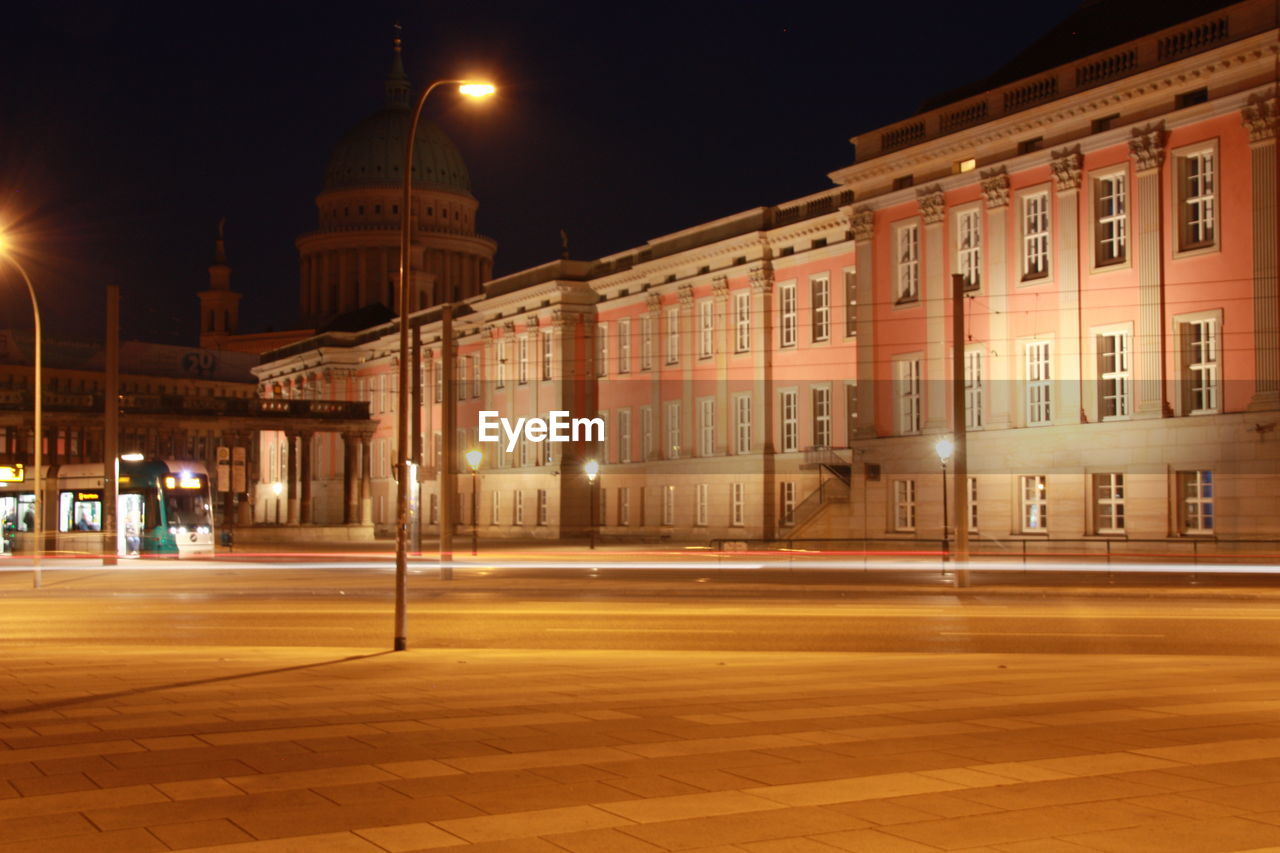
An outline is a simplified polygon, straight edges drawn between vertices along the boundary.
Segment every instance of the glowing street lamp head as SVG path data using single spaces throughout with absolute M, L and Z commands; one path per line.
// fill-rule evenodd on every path
M 599 472 L 600 466 L 598 461 L 594 459 L 589 459 L 584 465 L 584 471 L 588 479 L 588 481 L 593 483 Z
M 482 452 L 477 449 L 472 449 L 467 451 L 464 455 L 466 462 L 473 472 L 477 470 L 481 463 L 482 457 Z
M 141 461 L 145 458 L 143 454 L 139 452 L 131 452 L 120 455 L 120 461 L 135 462 Z
M 459 85 L 458 91 L 462 94 L 475 99 L 482 99 L 496 94 L 496 87 L 492 83 L 480 81 L 467 81 Z
M 283 490 L 283 482 L 277 481 L 272 484 L 272 491 L 277 497 L 282 494 Z
M 935 445 L 935 449 L 941 461 L 945 464 L 951 457 L 955 448 L 954 442 L 950 439 L 946 438 L 942 438 L 937 441 Z

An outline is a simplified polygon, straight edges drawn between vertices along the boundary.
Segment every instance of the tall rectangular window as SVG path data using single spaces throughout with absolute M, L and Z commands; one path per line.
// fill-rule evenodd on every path
M 653 318 L 647 314 L 641 318 L 641 370 L 648 370 L 652 369 L 653 363 Z
M 708 522 L 709 486 L 705 483 L 698 483 L 696 487 L 695 520 L 695 526 L 707 526 Z
M 740 290 L 734 293 L 734 318 L 735 340 L 735 353 L 743 353 L 750 350 L 750 290 Z
M 675 485 L 664 485 L 662 489 L 662 526 L 673 526 L 675 522 Z
M 780 404 L 779 408 L 781 427 L 781 452 L 797 451 L 799 447 L 798 424 L 798 393 L 792 389 L 779 392 Z
M 548 493 L 546 489 L 537 489 L 537 512 L 536 525 L 545 527 L 548 523 Z
M 523 494 L 522 490 L 515 490 L 513 493 L 513 524 L 518 526 L 524 524 L 524 509 Z
M 1185 413 L 1194 414 L 1218 411 L 1220 407 L 1219 380 L 1219 349 L 1216 318 L 1208 318 L 1180 324 L 1182 361 L 1183 409 Z
M 441 403 L 443 398 L 443 372 L 438 361 L 433 361 L 434 385 L 434 403 Z
M 796 503 L 796 490 L 794 481 L 781 481 L 780 486 L 780 521 L 782 526 L 792 526 L 795 522 L 794 514 Z
M 1125 492 L 1124 475 L 1120 473 L 1105 473 L 1092 475 L 1094 506 L 1094 531 L 1098 534 L 1116 534 L 1123 533 L 1125 529 Z
M 667 459 L 676 459 L 680 457 L 681 449 L 681 411 L 680 401 L 667 402 L 666 411 Z
M 921 360 L 917 358 L 909 358 L 896 361 L 896 374 L 899 434 L 915 434 L 921 431 Z
M 1027 424 L 1049 424 L 1052 416 L 1050 366 L 1050 341 L 1037 341 L 1026 344 L 1025 356 L 1027 415 Z
M 1047 192 L 1026 194 L 1022 199 L 1022 280 L 1028 280 L 1047 277 L 1049 260 L 1049 196 Z
M 505 386 L 507 365 L 507 346 L 505 341 L 500 340 L 496 344 L 496 366 L 495 387 L 502 390 Z
M 856 382 L 845 382 L 846 431 L 846 441 L 844 446 L 849 447 L 857 436 L 857 419 L 858 415 L 857 388 Z
M 1047 531 L 1047 490 L 1046 477 L 1041 475 L 1020 476 L 1021 531 L 1025 533 L 1042 532 Z
M 546 330 L 541 335 L 541 348 L 542 352 L 541 367 L 541 379 L 545 381 L 552 379 L 553 371 L 553 334 L 551 330 Z
M 596 505 L 596 517 L 593 523 L 600 526 L 607 526 L 608 512 L 608 503 L 607 499 L 608 493 L 607 489 L 602 486 L 598 488 L 598 497 Z
M 618 373 L 623 374 L 629 373 L 631 369 L 631 318 L 623 318 L 618 321 Z
M 642 452 L 641 462 L 652 458 L 654 454 L 654 435 L 653 412 L 651 406 L 643 406 L 641 410 Z
M 705 359 L 712 357 L 714 350 L 714 304 L 712 300 L 703 300 L 697 303 L 698 313 L 698 358 Z
M 731 526 L 743 526 L 744 522 L 744 506 L 745 488 L 743 483 L 739 482 L 735 482 L 730 485 L 730 495 L 729 522 Z
M 608 352 L 608 329 L 607 324 L 601 323 L 597 325 L 595 345 L 596 367 L 596 376 L 601 377 L 606 376 L 608 372 L 607 368 Z
M 501 514 L 501 509 L 500 492 L 496 490 L 491 492 L 490 509 L 490 524 L 495 526 L 500 524 Z
M 699 411 L 699 455 L 705 457 L 714 455 L 714 421 L 715 403 L 714 398 L 705 398 L 698 401 Z
M 631 416 L 631 408 L 623 408 L 618 411 L 617 421 L 618 425 L 617 431 L 618 449 L 618 462 L 623 463 L 628 463 L 632 461 Z M 549 447 L 551 442 L 545 442 Z
M 812 430 L 813 446 L 820 448 L 832 447 L 832 411 L 831 388 L 828 384 L 811 387 L 812 405 Z
M 855 271 L 844 271 L 844 287 L 846 311 L 845 316 L 845 337 L 854 337 L 857 333 L 857 276 Z
M 968 477 L 967 504 L 967 515 L 970 532 L 978 532 L 978 510 L 977 487 L 977 477 Z
M 778 285 L 779 303 L 779 343 L 781 347 L 794 347 L 797 342 L 797 308 L 796 289 L 794 281 Z
M 902 225 L 897 229 L 896 302 L 901 303 L 918 301 L 919 296 L 920 273 L 919 264 L 919 228 L 917 224 Z
M 751 453 L 751 434 L 752 430 L 751 413 L 751 396 L 747 394 L 740 394 L 734 397 L 735 417 L 735 453 L 740 455 Z
M 810 278 L 811 300 L 811 318 L 812 340 L 816 342 L 830 340 L 830 282 L 829 275 L 823 274 Z
M 1213 474 L 1208 470 L 1178 472 L 1180 499 L 1180 519 L 1182 532 L 1189 534 L 1208 534 L 1214 532 L 1213 493 Z
M 465 361 L 462 357 L 458 357 L 455 361 L 455 377 L 457 400 L 464 400 L 467 396 L 467 370 Z
M 666 309 L 665 320 L 665 362 L 670 365 L 678 363 L 680 350 L 679 339 L 680 327 L 678 306 L 672 306 Z
M 1210 149 L 1179 156 L 1176 161 L 1177 198 L 1179 223 L 1179 250 L 1184 251 L 1208 247 L 1214 244 L 1216 232 L 1216 160 L 1214 151 Z
M 1103 419 L 1128 416 L 1130 410 L 1130 356 L 1129 345 L 1130 337 L 1127 332 L 1103 333 L 1098 338 L 1099 413 Z
M 621 487 L 617 489 L 617 522 L 619 526 L 628 526 L 630 522 L 630 514 L 629 487 Z
M 894 507 L 893 526 L 895 531 L 915 531 L 915 483 L 914 479 L 893 480 Z
M 1123 263 L 1127 255 L 1127 208 L 1125 178 L 1123 173 L 1096 177 L 1093 182 L 1094 206 L 1095 213 L 1094 226 L 1095 265 L 1100 266 Z
M 530 373 L 530 361 L 529 342 L 528 335 L 522 335 L 517 338 L 517 380 L 518 384 L 525 384 L 529 381 Z
M 965 352 L 964 361 L 965 370 L 964 385 L 966 428 L 977 429 L 983 427 L 983 353 L 980 349 Z
M 958 273 L 964 277 L 966 290 L 977 290 L 980 285 L 981 257 L 981 211 L 977 208 L 961 211 L 956 218 L 956 268 Z

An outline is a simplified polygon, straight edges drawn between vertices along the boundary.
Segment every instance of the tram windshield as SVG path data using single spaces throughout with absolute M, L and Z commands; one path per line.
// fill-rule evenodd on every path
M 196 528 L 210 525 L 210 508 L 207 502 L 207 496 L 203 490 L 192 490 L 190 491 L 167 492 L 165 496 L 166 519 L 170 527 Z

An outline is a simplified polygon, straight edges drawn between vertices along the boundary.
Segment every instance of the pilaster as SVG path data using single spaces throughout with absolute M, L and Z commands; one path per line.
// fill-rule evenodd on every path
M 1277 293 L 1277 242 L 1280 225 L 1277 221 L 1277 95 L 1272 91 L 1250 97 L 1248 106 L 1242 111 L 1242 119 L 1250 137 L 1253 265 L 1254 392 L 1249 404 L 1250 410 L 1272 410 L 1280 407 L 1280 303 Z
M 1161 167 L 1165 158 L 1166 131 L 1161 123 L 1133 129 L 1129 147 L 1137 171 L 1136 202 L 1136 248 L 1139 312 L 1134 358 L 1136 402 L 1133 417 L 1161 417 L 1167 413 L 1163 353 L 1164 330 L 1163 256 L 1161 210 Z
M 874 212 L 866 206 L 851 212 L 850 225 L 855 241 L 855 290 L 858 309 L 855 328 L 856 334 L 857 421 L 857 439 L 876 438 L 876 395 L 874 337 L 874 315 L 876 304 L 874 291 L 873 262 Z
M 1015 355 L 1009 338 L 1007 306 L 1008 294 L 1007 263 L 1007 214 L 1009 205 L 1010 185 L 1007 173 L 1002 168 L 981 172 L 981 189 L 986 203 L 987 219 L 983 246 L 986 265 L 984 289 L 990 314 L 989 320 L 990 340 L 987 345 L 987 355 L 994 349 L 996 356 L 983 359 L 988 375 L 984 379 L 991 389 L 985 427 L 995 429 L 1008 428 L 1011 423 L 1012 394 L 1011 369 Z
M 774 303 L 775 278 L 771 261 L 767 260 L 750 268 L 751 303 L 752 317 L 758 320 L 752 327 L 752 350 L 753 372 L 756 378 L 752 395 L 752 449 L 760 461 L 759 494 L 753 495 L 748 491 L 748 507 L 756 500 L 760 508 L 760 538 L 769 539 L 775 537 L 778 518 L 776 510 L 776 485 L 774 473 L 774 399 L 775 392 L 772 374 L 774 346 Z M 744 476 L 747 483 L 752 481 Z
M 1056 227 L 1057 261 L 1054 275 L 1058 289 L 1058 325 L 1053 362 L 1054 423 L 1067 424 L 1080 423 L 1085 420 L 1082 404 L 1082 344 L 1080 283 L 1079 220 L 1079 204 L 1083 159 L 1078 145 L 1074 147 L 1052 152 L 1051 169 L 1056 187 Z
M 918 190 L 917 195 L 924 227 L 924 286 L 926 353 L 924 376 L 925 391 L 923 433 L 940 432 L 947 430 L 947 392 L 945 311 L 947 302 L 947 291 L 944 285 L 944 230 L 945 208 L 944 196 L 938 185 Z

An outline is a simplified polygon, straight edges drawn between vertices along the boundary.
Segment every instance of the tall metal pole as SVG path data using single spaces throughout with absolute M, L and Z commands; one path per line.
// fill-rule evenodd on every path
M 941 460 L 942 476 L 942 503 L 943 521 L 942 530 L 943 534 L 942 551 L 942 560 L 944 564 L 947 562 L 949 541 L 948 530 L 948 519 L 949 515 L 948 508 L 947 479 L 947 464 L 945 459 Z
M 6 252 L 0 252 L 19 273 L 27 287 L 32 304 L 34 323 L 34 366 L 33 377 L 34 438 L 33 459 L 34 477 L 33 530 L 34 538 L 33 561 L 33 587 L 41 588 L 41 558 L 44 545 L 43 538 L 43 498 L 42 457 L 43 431 L 42 415 L 43 411 L 42 346 L 42 323 L 35 289 L 26 271 L 18 261 Z
M 119 450 L 118 446 L 119 384 L 119 286 L 109 284 L 107 288 L 106 321 L 106 371 L 104 387 L 104 436 L 103 441 L 104 473 L 104 494 L 102 520 L 103 543 L 102 562 L 104 566 L 117 565 L 118 543 L 117 510 L 118 494 Z
M 441 320 L 442 354 L 441 360 L 442 382 L 441 421 L 441 460 L 437 478 L 439 490 L 438 506 L 439 522 L 439 579 L 452 580 L 453 539 L 457 501 L 456 479 L 454 470 L 456 450 L 455 441 L 456 404 L 454 380 L 455 376 L 455 363 L 453 347 L 452 305 L 447 302 L 443 305 Z
M 478 509 L 477 476 L 477 471 L 473 467 L 472 474 L 471 507 L 472 537 L 472 556 L 477 556 L 478 552 L 478 518 L 477 513 Z
M 966 278 L 961 274 L 952 274 L 953 294 L 953 376 L 952 380 L 954 436 L 954 503 L 956 507 L 955 544 L 953 559 L 956 563 L 955 584 L 959 587 L 969 586 L 967 565 L 969 558 L 969 530 L 966 411 L 965 400 L 965 322 L 964 309 Z

